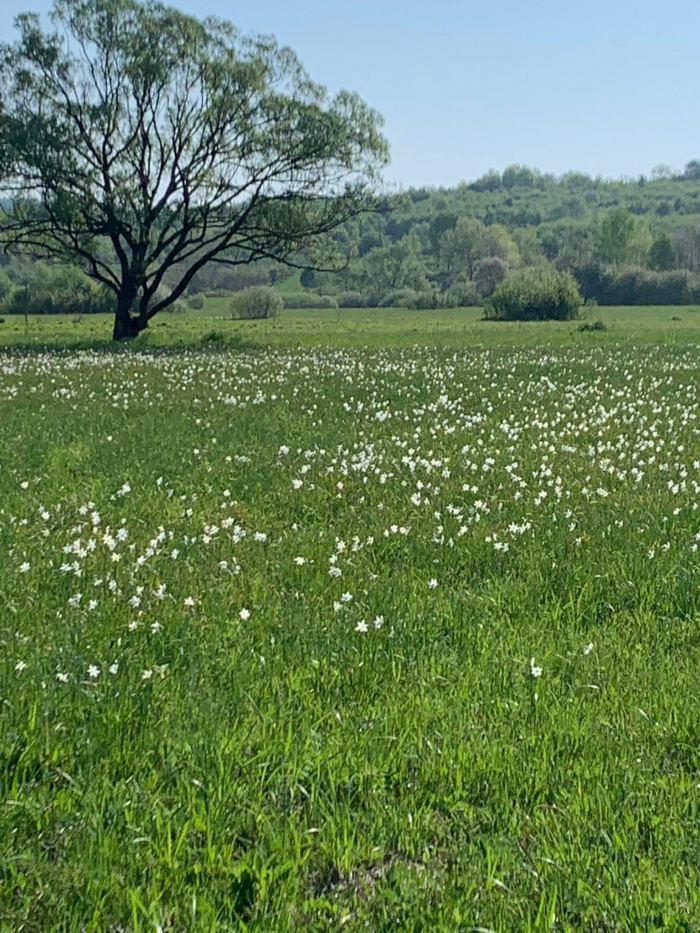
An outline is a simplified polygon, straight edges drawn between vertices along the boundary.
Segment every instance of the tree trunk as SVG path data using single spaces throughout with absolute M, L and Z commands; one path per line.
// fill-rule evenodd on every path
M 131 311 L 132 301 L 119 296 L 115 316 L 113 334 L 113 340 L 118 341 L 135 338 L 143 329 L 148 328 L 148 320 L 145 316 L 135 315 Z

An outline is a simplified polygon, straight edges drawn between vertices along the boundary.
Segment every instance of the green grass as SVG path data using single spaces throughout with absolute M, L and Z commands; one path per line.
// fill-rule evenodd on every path
M 149 931 L 676 931 L 700 931 L 700 578 L 700 313 L 686 309 L 595 309 L 610 329 L 580 333 L 576 325 L 480 323 L 477 312 L 287 312 L 278 322 L 230 322 L 192 315 L 165 318 L 128 348 L 108 349 L 108 320 L 6 322 L 0 326 L 0 647 L 0 930 L 33 933 L 133 933 Z
M 665 343 L 685 344 L 700 340 L 700 307 L 595 308 L 584 312 L 581 321 L 602 319 L 608 325 L 605 331 L 581 333 L 578 328 L 580 322 L 508 323 L 484 321 L 479 308 L 435 311 L 413 311 L 398 309 L 285 310 L 278 319 L 267 321 L 234 321 L 229 318 L 227 298 L 207 298 L 203 309 L 179 314 L 161 314 L 138 339 L 136 346 L 192 346 L 214 330 L 222 344 L 282 347 L 334 346 L 339 347 L 425 346 L 478 347 L 563 345 L 590 346 L 593 342 L 601 345 Z M 29 318 L 28 327 L 22 318 L 8 316 L 0 326 L 0 346 L 61 347 L 106 349 L 111 346 L 111 318 L 107 315 L 87 315 L 79 320 L 69 317 L 53 316 Z

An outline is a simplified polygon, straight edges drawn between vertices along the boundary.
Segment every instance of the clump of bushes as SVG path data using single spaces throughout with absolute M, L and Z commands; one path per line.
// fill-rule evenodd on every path
M 658 305 L 684 305 L 700 303 L 700 276 L 684 269 L 663 272 L 633 267 L 620 269 L 595 263 L 591 263 L 577 267 L 572 270 L 589 305 L 594 298 L 601 305 L 618 305 L 635 306 Z
M 414 308 L 418 299 L 418 294 L 415 289 L 407 288 L 392 291 L 382 296 L 377 303 L 377 307 L 382 308 Z
M 275 289 L 267 286 L 253 286 L 243 290 L 232 297 L 229 303 L 229 310 L 233 319 L 241 320 L 268 319 L 277 317 L 284 306 L 283 298 Z
M 204 333 L 200 339 L 202 344 L 207 345 L 224 343 L 225 339 L 225 335 L 219 331 L 214 330 Z
M 322 296 L 311 293 L 297 293 L 293 294 L 285 295 L 283 300 L 285 309 L 333 309 L 338 308 L 338 302 L 333 298 L 329 296 Z
M 187 303 L 190 309 L 197 310 L 201 310 L 204 305 L 204 296 L 199 293 L 188 296 Z
M 338 297 L 338 306 L 345 309 L 360 308 L 366 307 L 366 301 L 360 292 L 354 291 L 345 291 Z
M 591 322 L 583 322 L 578 326 L 577 330 L 582 332 L 606 331 L 608 328 L 604 321 L 600 319 L 596 320 Z
M 65 314 L 78 315 L 114 311 L 114 293 L 95 282 L 74 266 L 36 262 L 31 266 L 29 279 L 22 286 L 7 288 L 7 275 L 0 283 L 3 301 L 3 311 L 12 315 Z
M 486 301 L 484 307 L 486 318 L 494 320 L 528 321 L 543 320 L 570 320 L 576 318 L 583 301 L 576 281 L 570 272 L 539 268 L 527 268 L 508 277 L 496 287 L 493 293 Z

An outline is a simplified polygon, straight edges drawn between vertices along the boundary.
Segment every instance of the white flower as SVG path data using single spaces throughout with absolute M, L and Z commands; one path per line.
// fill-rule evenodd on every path
M 30 563 L 25 561 L 20 566 L 19 570 L 21 573 L 25 573 L 29 570 L 31 565 Z
M 100 673 L 100 668 L 93 664 L 88 667 L 88 675 L 93 679 L 99 678 Z
M 300 489 L 303 485 L 303 480 L 299 479 L 293 479 L 292 482 L 293 488 L 296 490 Z
M 113 675 L 116 675 L 118 671 L 119 665 L 116 661 L 110 665 L 109 669 L 109 673 Z
M 15 666 L 15 670 L 18 672 L 22 672 L 25 668 L 26 670 L 27 665 L 24 661 L 20 660 L 18 660 Z
M 348 592 L 346 592 L 342 594 L 340 599 L 342 603 L 347 603 L 352 601 L 353 597 L 352 593 Z
M 256 532 L 254 535 L 254 540 L 257 542 L 261 542 L 263 543 L 267 541 L 267 534 L 262 532 Z
M 437 579 L 433 578 L 429 580 L 428 584 L 428 588 L 430 589 L 434 589 L 438 586 L 438 582 Z
M 63 683 L 67 683 L 69 679 L 69 675 L 66 673 L 57 672 L 56 674 L 56 678 L 59 682 Z
M 307 559 L 301 556 L 298 556 L 294 558 L 294 562 L 297 566 L 301 566 L 307 563 Z
M 384 623 L 384 617 L 381 615 L 377 615 L 374 620 L 374 626 L 377 630 L 381 628 Z
M 584 655 L 588 655 L 592 652 L 594 647 L 593 643 L 590 643 L 583 648 L 583 653 Z
M 530 673 L 533 678 L 538 678 L 542 676 L 543 671 L 542 667 L 535 665 L 535 658 L 533 657 L 530 661 Z
M 369 630 L 367 624 L 363 619 L 356 624 L 355 631 L 361 633 L 365 633 Z
M 239 614 L 241 620 L 246 621 L 250 618 L 251 614 L 250 610 L 246 608 L 242 608 Z
M 149 669 L 147 670 L 143 670 L 141 675 L 143 680 L 147 680 L 151 678 L 153 673 L 153 670 Z
M 195 602 L 196 602 L 194 598 L 190 596 L 191 597 L 186 597 L 184 600 L 184 606 L 187 607 L 191 607 L 195 606 Z

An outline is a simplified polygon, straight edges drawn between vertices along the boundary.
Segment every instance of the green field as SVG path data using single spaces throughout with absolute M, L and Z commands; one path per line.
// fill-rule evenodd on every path
M 340 347 L 441 345 L 457 347 L 562 344 L 577 345 L 631 343 L 686 343 L 700 341 L 700 306 L 628 307 L 586 309 L 578 322 L 503 323 L 483 320 L 480 308 L 428 311 L 393 309 L 286 310 L 280 318 L 269 321 L 234 321 L 229 318 L 227 298 L 208 298 L 203 309 L 182 314 L 162 314 L 153 320 L 149 329 L 139 337 L 138 346 L 192 347 L 204 338 L 205 343 L 211 343 L 211 334 L 219 335 L 212 342 L 251 347 L 336 346 Z M 107 315 L 88 315 L 81 317 L 45 316 L 28 318 L 6 316 L 0 326 L 0 346 L 69 347 L 76 349 L 115 349 L 111 343 L 112 319 Z M 580 333 L 579 323 L 596 320 L 606 322 L 607 331 Z
M 0 730 L 0 932 L 93 933 L 257 931 L 700 931 L 700 308 L 595 309 L 608 330 L 580 333 L 577 324 L 502 324 L 479 321 L 480 311 L 289 311 L 273 323 L 218 320 L 205 313 L 162 317 L 129 347 L 110 348 L 108 318 L 6 320 L 0 326 Z

